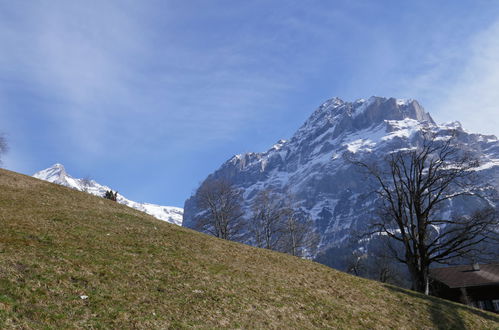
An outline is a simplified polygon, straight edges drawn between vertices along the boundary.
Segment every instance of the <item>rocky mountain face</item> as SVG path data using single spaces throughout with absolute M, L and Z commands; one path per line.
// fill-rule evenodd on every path
M 63 165 L 59 164 L 56 164 L 46 169 L 38 172 L 32 176 L 36 178 L 61 185 L 102 197 L 107 190 L 114 190 L 98 183 L 93 180 L 73 178 L 72 176 L 67 173 Z M 181 208 L 169 206 L 163 206 L 147 203 L 141 203 L 130 200 L 119 194 L 118 195 L 117 202 L 151 215 L 160 220 L 166 221 L 178 225 L 182 225 L 183 213 L 183 209 Z
M 292 195 L 302 211 L 310 215 L 320 236 L 320 250 L 347 244 L 352 233 L 364 230 L 374 215 L 376 198 L 372 182 L 348 158 L 352 156 L 367 163 L 382 159 L 388 153 L 413 146 L 420 137 L 423 129 L 432 131 L 440 138 L 456 135 L 460 147 L 480 160 L 480 166 L 476 170 L 482 179 L 499 187 L 499 142 L 497 137 L 471 133 L 463 129 L 459 122 L 438 125 L 417 101 L 391 98 L 372 97 L 348 103 L 338 98 L 330 99 L 320 106 L 298 130 L 290 140 L 280 140 L 266 152 L 238 154 L 227 161 L 217 170 L 208 176 L 207 180 L 222 178 L 229 180 L 244 191 L 245 209 L 249 210 L 254 197 L 260 191 L 268 188 L 286 195 Z M 197 193 L 185 201 L 183 226 L 194 228 L 200 211 L 196 205 Z M 450 204 L 440 211 L 448 215 L 459 214 L 466 206 Z

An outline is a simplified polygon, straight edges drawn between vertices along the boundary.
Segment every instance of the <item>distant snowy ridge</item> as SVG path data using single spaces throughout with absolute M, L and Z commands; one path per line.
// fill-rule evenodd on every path
M 98 196 L 103 196 L 106 191 L 114 189 L 100 184 L 93 180 L 90 180 L 74 178 L 68 174 L 62 164 L 54 164 L 54 165 L 44 170 L 37 172 L 32 176 L 36 178 L 61 185 Z M 183 217 L 183 209 L 181 208 L 169 206 L 163 206 L 147 203 L 140 203 L 130 200 L 118 193 L 118 202 L 148 214 L 158 219 L 181 226 Z

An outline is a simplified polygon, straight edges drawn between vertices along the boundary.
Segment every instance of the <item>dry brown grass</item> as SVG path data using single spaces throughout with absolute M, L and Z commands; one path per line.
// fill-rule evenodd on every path
M 277 253 L 217 239 L 163 222 L 132 209 L 113 202 L 11 172 L 0 170 L 0 327 L 5 328 L 198 328 L 294 328 L 298 329 L 321 328 L 400 328 L 404 329 L 445 328 L 499 328 L 499 318 L 493 314 L 344 274 L 316 263 Z

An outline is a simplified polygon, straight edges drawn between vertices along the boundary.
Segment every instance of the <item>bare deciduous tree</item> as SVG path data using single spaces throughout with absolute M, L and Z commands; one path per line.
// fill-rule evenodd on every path
M 426 132 L 422 136 L 422 141 L 416 148 L 390 153 L 382 164 L 372 164 L 356 161 L 379 185 L 377 193 L 380 198 L 379 219 L 373 223 L 373 230 L 370 234 L 377 233 L 389 237 L 389 247 L 396 259 L 407 265 L 411 278 L 413 289 L 428 294 L 429 288 L 429 267 L 435 263 L 446 263 L 457 257 L 473 253 L 481 243 L 496 238 L 498 226 L 496 211 L 477 194 L 477 190 L 486 191 L 485 186 L 479 186 L 474 178 L 474 171 L 479 163 L 455 147 L 458 140 L 454 137 L 445 139 Z M 439 209 L 446 201 L 455 200 L 477 199 L 476 203 L 480 204 L 483 208 L 457 218 L 442 218 Z
M 365 234 L 357 233 L 361 236 L 352 235 L 349 240 L 343 251 L 339 250 L 334 257 L 343 256 L 340 260 L 344 263 L 342 267 L 345 271 L 354 275 L 375 280 L 384 283 L 388 283 L 403 287 L 408 287 L 408 281 L 403 280 L 408 276 L 404 276 L 403 265 L 393 258 L 390 251 L 387 246 L 387 238 L 381 235 L 377 235 L 368 240 L 365 240 Z
M 306 217 L 298 211 L 292 197 L 288 194 L 283 195 L 269 189 L 267 189 L 258 193 L 253 202 L 252 210 L 253 214 L 249 223 L 249 228 L 254 244 L 259 247 L 270 249 L 302 257 L 312 255 L 317 247 L 319 239 L 314 230 L 314 224 L 312 220 Z
M 314 229 L 314 223 L 310 218 L 300 219 L 298 212 L 294 212 L 286 217 L 284 223 L 284 233 L 281 245 L 281 251 L 296 256 L 305 257 L 308 255 L 313 255 L 320 239 Z
M 291 215 L 293 211 L 289 206 L 283 205 L 283 201 L 278 194 L 269 189 L 267 189 L 258 193 L 253 202 L 252 209 L 253 214 L 249 223 L 249 227 L 254 243 L 258 247 L 265 248 L 273 250 L 277 250 L 285 231 L 284 224 L 285 219 Z
M 367 266 L 366 265 L 367 261 L 366 260 L 368 256 L 366 253 L 358 250 L 353 250 L 350 254 L 346 255 L 345 259 L 346 263 L 346 272 L 350 273 L 354 275 L 359 276 L 366 277 L 366 270 Z
M 198 192 L 197 206 L 202 212 L 197 223 L 198 230 L 205 232 L 222 239 L 234 240 L 238 238 L 244 223 L 241 207 L 242 196 L 241 191 L 232 185 L 228 180 L 222 179 L 210 180 L 203 183 Z

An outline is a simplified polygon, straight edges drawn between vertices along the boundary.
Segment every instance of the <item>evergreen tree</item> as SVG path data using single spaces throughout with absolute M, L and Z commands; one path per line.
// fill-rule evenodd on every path
M 115 201 L 117 201 L 118 191 L 114 192 L 111 190 L 107 190 L 109 191 L 106 191 L 103 197 L 110 200 Z

